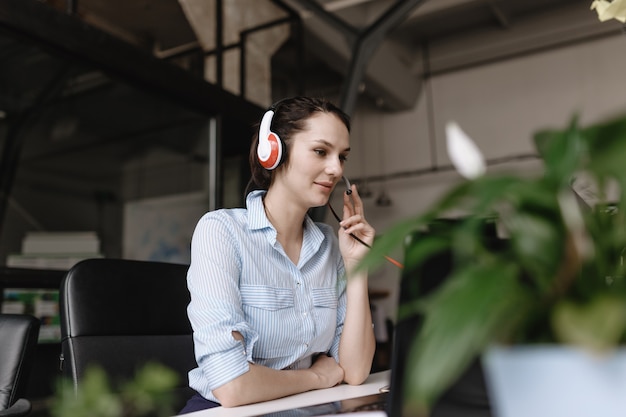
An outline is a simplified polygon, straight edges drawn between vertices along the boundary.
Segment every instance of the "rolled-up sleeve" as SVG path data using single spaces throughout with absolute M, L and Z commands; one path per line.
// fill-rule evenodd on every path
M 227 219 L 209 212 L 198 222 L 192 238 L 191 247 L 191 262 L 187 279 L 191 300 L 188 309 L 188 315 L 193 328 L 195 352 L 198 367 L 190 372 L 190 386 L 208 399 L 214 399 L 210 391 L 232 380 L 248 371 L 254 344 L 258 338 L 257 333 L 245 322 L 239 285 L 241 270 L 241 255 L 232 228 Z M 242 334 L 244 341 L 237 341 L 232 334 L 233 330 Z

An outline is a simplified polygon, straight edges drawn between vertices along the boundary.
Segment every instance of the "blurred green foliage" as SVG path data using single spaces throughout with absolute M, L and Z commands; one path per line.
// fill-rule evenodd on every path
M 626 117 L 583 128 L 574 117 L 566 129 L 541 131 L 533 137 L 537 152 L 543 163 L 543 171 L 536 175 L 504 174 L 489 174 L 457 184 L 429 209 L 390 228 L 376 242 L 361 267 L 368 268 L 377 266 L 386 254 L 402 245 L 406 250 L 405 268 L 411 270 L 438 252 L 450 249 L 454 260 L 451 274 L 437 291 L 401 306 L 401 314 L 419 314 L 424 316 L 424 323 L 413 345 L 407 367 L 410 397 L 416 410 L 426 410 L 451 383 L 491 344 L 552 343 L 574 344 L 587 349 L 604 351 L 624 342 L 626 333 L 626 292 L 623 257 L 626 247 L 625 194 L 626 186 Z M 592 187 L 597 203 L 587 211 L 572 190 L 573 179 L 582 176 Z M 484 237 L 485 224 L 495 223 L 506 236 L 506 244 L 495 247 Z M 456 221 L 440 222 L 452 211 L 466 214 Z M 610 185 L 619 190 L 617 198 L 609 200 L 606 191 Z
M 52 417 L 162 417 L 175 415 L 177 410 L 173 410 L 173 390 L 179 380 L 175 372 L 162 365 L 154 363 L 148 363 L 137 372 L 133 380 L 119 382 L 119 389 L 113 389 L 114 381 L 110 381 L 104 370 L 99 367 L 92 367 L 87 370 L 81 383 L 76 390 L 71 380 L 64 379 L 59 381 L 51 409 Z

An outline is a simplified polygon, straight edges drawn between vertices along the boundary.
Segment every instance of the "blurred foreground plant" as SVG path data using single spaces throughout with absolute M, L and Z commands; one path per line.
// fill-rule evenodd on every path
M 434 255 L 446 251 L 452 254 L 453 262 L 449 276 L 437 290 L 400 306 L 399 319 L 416 314 L 425 318 L 413 345 L 406 365 L 408 392 L 405 396 L 413 401 L 415 410 L 424 411 L 492 344 L 569 344 L 603 354 L 626 341 L 626 286 L 624 280 L 624 255 L 626 251 L 626 181 L 626 117 L 582 129 L 575 117 L 566 129 L 544 131 L 535 135 L 534 142 L 544 170 L 536 175 L 510 173 L 473 175 L 451 189 L 429 209 L 390 228 L 373 246 L 362 267 L 375 267 L 387 252 L 405 244 L 405 278 L 412 279 L 409 271 L 420 266 Z M 582 180 L 587 185 L 584 191 L 593 203 L 588 209 L 578 199 L 571 185 Z M 485 224 L 496 223 L 506 240 L 485 239 Z M 441 222 L 453 212 L 466 214 L 454 221 Z M 614 198 L 607 191 L 612 188 L 618 190 Z M 449 134 L 460 133 L 457 128 L 449 130 Z
M 149 363 L 139 370 L 133 380 L 122 382 L 119 389 L 113 390 L 112 383 L 102 369 L 98 367 L 91 367 L 87 371 L 77 391 L 74 387 L 72 381 L 65 379 L 59 381 L 51 410 L 53 417 L 158 417 L 171 416 L 175 414 L 172 406 L 174 399 L 172 391 L 176 385 L 178 378 L 175 372 L 159 364 Z

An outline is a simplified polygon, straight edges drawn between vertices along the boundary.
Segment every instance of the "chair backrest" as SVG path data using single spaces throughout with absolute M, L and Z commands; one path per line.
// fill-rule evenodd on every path
M 70 377 L 77 388 L 90 365 L 96 365 L 104 370 L 112 381 L 126 381 L 133 378 L 137 370 L 147 363 L 159 363 L 178 373 L 180 381 L 175 393 L 177 400 L 176 406 L 181 406 L 191 394 L 187 376 L 188 371 L 196 366 L 193 348 L 192 330 L 186 312 L 190 298 L 186 283 L 187 265 L 156 262 L 104 258 L 83 260 L 72 267 L 62 280 L 60 294 L 62 349 L 62 367 L 65 375 Z
M 0 314 L 0 410 L 6 410 L 25 394 L 29 374 L 35 358 L 35 354 L 40 325 L 40 321 L 34 316 L 18 314 Z

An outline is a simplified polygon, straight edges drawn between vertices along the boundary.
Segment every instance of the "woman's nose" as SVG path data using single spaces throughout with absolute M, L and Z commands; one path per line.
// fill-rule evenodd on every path
M 327 165 L 327 172 L 334 175 L 335 176 L 340 177 L 343 173 L 343 167 L 340 160 L 331 160 Z

